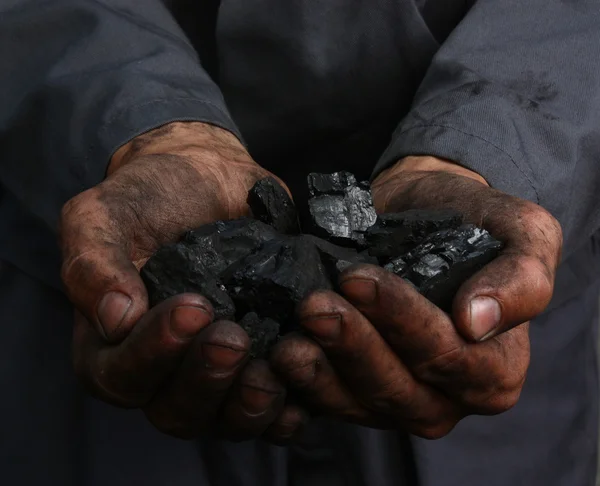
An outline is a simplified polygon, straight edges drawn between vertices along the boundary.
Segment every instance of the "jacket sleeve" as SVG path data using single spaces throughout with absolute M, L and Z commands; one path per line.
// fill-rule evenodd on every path
M 536 202 L 550 211 L 562 224 L 565 237 L 565 255 L 586 240 L 600 225 L 600 3 L 596 0 L 477 0 L 466 16 L 437 52 L 419 89 L 410 111 L 397 128 L 390 145 L 375 169 L 375 174 L 406 155 L 430 155 L 452 160 L 480 174 L 493 186 L 508 193 Z
M 208 122 L 229 130 L 239 136 L 217 87 L 202 68 L 195 52 L 161 0 L 4 0 L 0 4 L 0 182 L 5 190 L 18 199 L 21 205 L 51 228 L 55 228 L 62 205 L 72 196 L 102 181 L 110 157 L 117 148 L 137 135 L 171 121 L 192 120 Z

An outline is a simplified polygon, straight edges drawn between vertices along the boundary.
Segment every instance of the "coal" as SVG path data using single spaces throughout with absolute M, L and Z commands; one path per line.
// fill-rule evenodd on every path
M 388 262 L 388 263 L 384 265 L 385 269 L 403 278 L 408 267 L 408 266 L 404 258 L 400 257 L 396 257 Z
M 282 237 L 273 227 L 259 221 L 247 218 L 241 218 L 236 220 L 220 221 L 206 225 L 198 229 L 185 233 L 182 242 L 192 248 L 195 254 L 215 275 L 219 275 L 232 263 L 241 259 L 257 250 L 267 241 Z
M 365 238 L 370 254 L 379 258 L 390 258 L 403 254 L 418 243 L 426 236 L 434 232 L 446 229 L 457 228 L 462 224 L 462 214 L 452 210 L 410 210 L 399 213 L 394 213 L 379 215 L 375 224 L 366 230 Z
M 251 341 L 251 345 L 249 354 L 253 358 L 264 358 L 268 357 L 269 350 L 278 340 L 280 332 L 280 325 L 275 321 L 269 318 L 261 318 L 254 312 L 248 312 L 241 320 L 239 324 L 247 333 Z
M 313 243 L 306 239 L 301 238 L 287 238 L 266 242 L 260 250 L 231 265 L 222 276 L 223 281 L 239 312 L 247 312 L 254 311 L 262 317 L 268 317 L 280 323 L 283 333 L 294 329 L 294 307 L 314 290 L 332 288 L 327 272 L 320 259 L 319 253 Z
M 344 195 L 348 188 L 358 185 L 356 178 L 352 173 L 345 171 L 342 171 L 331 174 L 310 173 L 307 178 L 309 194 L 312 197 L 324 195 Z
M 314 244 L 318 251 L 322 262 L 332 282 L 337 281 L 339 274 L 344 270 L 352 265 L 359 264 L 371 264 L 378 265 L 377 259 L 371 256 L 366 252 L 360 253 L 353 249 L 339 246 L 321 238 L 311 235 L 304 235 L 301 237 L 307 239 Z
M 365 232 L 376 222 L 377 218 L 368 182 L 362 182 L 358 183 L 353 175 L 347 172 L 338 172 L 330 175 L 318 174 L 309 174 L 308 179 L 310 197 L 308 201 L 310 218 L 308 232 L 342 246 L 354 248 L 360 248 L 365 246 Z
M 447 229 L 435 232 L 427 236 L 414 248 L 403 256 L 392 260 L 384 267 L 397 275 L 408 280 L 415 285 L 422 294 L 439 307 L 446 311 L 450 310 L 454 296 L 461 285 L 485 265 L 494 259 L 502 248 L 502 244 L 491 236 L 487 231 L 470 224 L 466 224 L 454 229 Z
M 412 283 L 425 297 L 445 311 L 450 311 L 453 298 L 461 284 L 497 256 L 503 245 L 486 231 L 471 224 L 463 224 L 463 217 L 455 211 L 410 210 L 401 213 L 376 215 L 368 183 L 358 182 L 350 172 L 338 172 L 333 174 L 310 174 L 308 178 L 310 219 L 303 226 L 304 234 L 300 233 L 296 211 L 286 191 L 272 178 L 261 180 L 249 191 L 248 202 L 254 217 L 214 222 L 188 232 L 176 243 L 160 248 L 148 261 L 141 271 L 152 306 L 176 294 L 190 292 L 202 294 L 213 303 L 216 319 L 234 319 L 247 331 L 252 343 L 250 353 L 252 357 L 265 357 L 280 335 L 298 329 L 294 318 L 296 305 L 313 291 L 321 289 L 335 290 L 341 272 L 356 264 L 378 265 Z
M 300 230 L 298 216 L 296 209 L 290 197 L 285 189 L 273 178 L 266 178 L 257 182 L 249 192 L 248 199 L 248 203 L 255 218 L 271 226 L 280 233 L 287 234 L 298 234 Z
M 189 246 L 184 243 L 177 243 L 159 249 L 148 261 L 141 271 L 141 275 L 148 292 L 150 305 L 153 306 L 169 298 L 182 293 L 194 293 L 201 294 L 211 302 L 214 309 L 215 319 L 231 319 L 235 317 L 235 306 L 217 275 L 206 265 L 202 257 L 204 253 L 196 251 L 194 247 Z

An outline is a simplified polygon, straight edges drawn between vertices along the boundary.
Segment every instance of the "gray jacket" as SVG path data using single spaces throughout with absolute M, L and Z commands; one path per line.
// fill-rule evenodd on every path
M 589 324 L 596 317 L 594 281 L 600 276 L 600 245 L 593 236 L 600 226 L 600 3 L 595 0 L 20 0 L 0 0 L 0 260 L 7 262 L 0 273 L 0 340 L 5 366 L 0 366 L 0 389 L 13 391 L 0 400 L 2 417 L 12 417 L 5 433 L 0 430 L 0 471 L 15 471 L 15 484 L 129 484 L 294 485 L 302 482 L 286 478 L 289 466 L 308 484 L 368 484 L 413 486 L 416 473 L 426 485 L 476 484 L 579 485 L 590 479 L 591 461 L 576 472 L 567 463 L 553 462 L 549 451 L 562 451 L 563 424 L 573 424 L 569 448 L 577 458 L 595 442 L 597 426 L 591 410 L 597 403 L 592 350 L 581 351 L 592 339 Z M 564 262 L 559 273 L 553 311 L 540 319 L 532 331 L 534 362 L 522 404 L 501 419 L 468 420 L 449 438 L 432 445 L 382 433 L 342 427 L 324 435 L 335 441 L 331 458 L 315 445 L 287 452 L 258 443 L 241 446 L 206 444 L 192 450 L 150 431 L 140 418 L 132 419 L 100 404 L 85 405 L 68 376 L 68 363 L 54 369 L 45 361 L 46 376 L 34 373 L 33 361 L 48 340 L 58 340 L 67 355 L 69 306 L 59 292 L 59 254 L 55 240 L 59 209 L 70 197 L 102 181 L 111 153 L 134 136 L 174 120 L 203 120 L 229 129 L 241 138 L 257 161 L 286 180 L 299 200 L 307 171 L 347 169 L 367 178 L 405 155 L 429 154 L 453 160 L 483 175 L 495 188 L 541 204 L 559 219 L 565 234 Z M 545 429 L 532 469 L 519 464 L 520 448 L 511 449 L 510 429 Z M 582 373 L 576 381 L 570 372 L 556 373 L 554 355 L 559 353 Z M 538 403 L 557 404 L 541 423 L 532 419 Z M 49 440 L 43 432 L 52 430 L 53 442 L 28 462 L 27 452 Z M 47 315 L 62 319 L 61 337 L 47 329 Z M 126 461 L 114 471 L 115 454 L 129 443 Z M 329 463 L 350 466 L 337 483 Z M 496 439 L 494 451 L 486 449 L 486 436 Z M 50 383 L 62 392 L 56 396 L 45 392 Z M 469 465 L 460 465 L 461 450 L 470 457 Z M 155 454 L 169 463 L 163 472 L 160 459 L 146 461 Z M 506 471 L 522 471 L 522 484 Z M 87 409 L 85 416 L 65 411 Z M 54 476 L 43 476 L 47 464 Z M 586 402 L 586 410 L 570 406 Z M 159 480 L 164 474 L 178 481 Z

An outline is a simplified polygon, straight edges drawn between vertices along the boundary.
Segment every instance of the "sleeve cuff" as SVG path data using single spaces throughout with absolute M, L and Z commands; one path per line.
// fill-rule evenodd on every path
M 169 123 L 179 121 L 192 121 L 208 123 L 215 125 L 231 132 L 243 143 L 243 138 L 230 116 L 218 106 L 210 102 L 193 98 L 170 98 L 153 100 L 130 107 L 118 113 L 101 126 L 97 133 L 96 142 L 89 148 L 85 161 L 85 167 L 81 183 L 81 191 L 99 184 L 104 178 L 110 159 L 117 149 L 139 135 Z
M 427 124 L 408 127 L 396 134 L 374 169 L 373 177 L 392 165 L 403 157 L 424 155 L 443 158 L 454 162 L 481 175 L 492 187 L 515 196 L 532 201 L 539 204 L 539 195 L 530 177 L 522 170 L 516 157 L 510 154 L 497 145 L 482 137 L 444 124 Z

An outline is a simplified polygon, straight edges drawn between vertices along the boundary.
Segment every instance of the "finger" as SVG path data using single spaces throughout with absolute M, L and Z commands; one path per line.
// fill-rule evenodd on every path
M 124 235 L 99 200 L 99 190 L 95 188 L 81 194 L 67 203 L 63 209 L 60 227 L 61 245 L 63 253 L 63 262 L 61 274 L 67 295 L 76 307 L 108 342 L 118 342 L 128 333 L 134 324 L 146 311 L 148 307 L 147 292 L 138 272 L 131 260 L 124 244 Z
M 551 299 L 553 292 L 555 269 L 547 267 L 539 259 L 520 253 L 514 253 L 507 250 L 461 286 L 454 299 L 452 314 L 456 327 L 467 340 L 478 342 L 485 341 L 516 326 L 532 319 L 544 311 Z
M 443 355 L 462 352 L 466 347 L 466 343 L 457 332 L 449 316 L 442 311 L 423 296 L 409 283 L 382 268 L 370 265 L 362 265 L 348 268 L 340 277 L 339 286 L 343 297 L 363 314 L 405 364 L 414 367 Z
M 222 433 L 232 440 L 242 440 L 259 437 L 275 420 L 284 406 L 286 393 L 285 387 L 270 369 L 266 360 L 256 359 L 249 361 L 239 376 L 230 395 L 225 402 L 222 417 Z
M 562 234 L 558 222 L 544 210 L 535 204 L 502 195 L 510 209 L 501 212 L 491 210 L 482 217 L 482 225 L 498 238 L 505 242 L 505 247 L 500 255 L 461 286 L 453 302 L 453 317 L 458 330 L 468 339 L 475 341 L 484 341 L 533 318 L 543 312 L 551 300 L 556 270 L 559 262 L 562 242 Z
M 196 337 L 187 351 L 183 361 L 176 371 L 171 381 L 158 392 L 144 410 L 150 422 L 163 432 L 181 438 L 193 438 L 213 428 L 222 403 L 244 362 L 248 355 L 250 340 L 242 328 L 233 322 L 219 321 L 207 327 Z
M 146 404 L 156 392 L 163 382 L 179 364 L 194 337 L 203 329 L 209 325 L 212 319 L 212 308 L 207 300 L 195 294 L 182 294 L 166 300 L 149 311 L 137 324 L 133 331 L 121 343 L 114 345 L 107 345 L 90 324 L 80 313 L 76 319 L 74 333 L 74 357 L 75 369 L 80 379 L 86 384 L 93 394 L 108 402 L 125 407 L 138 407 Z
M 291 334 L 283 337 L 271 351 L 270 360 L 273 369 L 294 392 L 296 397 L 313 413 L 327 416 L 363 425 L 375 426 L 377 422 L 370 411 L 363 407 L 351 394 L 328 361 L 322 348 L 308 337 L 295 334 Z
M 267 429 L 263 435 L 263 439 L 274 444 L 282 446 L 292 443 L 301 435 L 310 418 L 308 412 L 303 408 L 296 404 L 286 404 L 280 414 L 275 420 Z
M 398 172 L 380 180 L 374 187 L 374 197 L 381 211 L 397 211 L 412 208 L 448 208 L 455 209 L 465 215 L 466 220 L 486 229 L 495 237 L 504 243 L 504 248 L 500 256 L 462 285 L 454 299 L 452 312 L 454 323 L 461 334 L 470 341 L 483 341 L 530 320 L 544 310 L 551 299 L 555 274 L 560 259 L 562 243 L 562 232 L 559 224 L 546 210 L 535 204 L 497 191 L 469 178 L 445 172 Z
M 346 271 L 340 278 L 340 288 L 344 296 L 361 311 L 418 379 L 443 390 L 450 396 L 458 399 L 470 410 L 475 410 L 479 413 L 496 413 L 510 408 L 518 398 L 529 362 L 529 343 L 526 328 L 515 329 L 491 341 L 475 344 L 466 343 L 458 333 L 448 315 L 443 312 L 415 290 L 411 285 L 392 274 L 375 266 L 360 266 Z
M 303 301 L 299 310 L 301 324 L 319 343 L 325 351 L 327 358 L 349 389 L 365 407 L 375 412 L 385 414 L 406 427 L 413 433 L 426 436 L 444 433 L 454 426 L 460 415 L 454 404 L 442 394 L 416 381 L 408 370 L 364 316 L 340 296 L 328 291 L 320 291 L 313 294 Z

